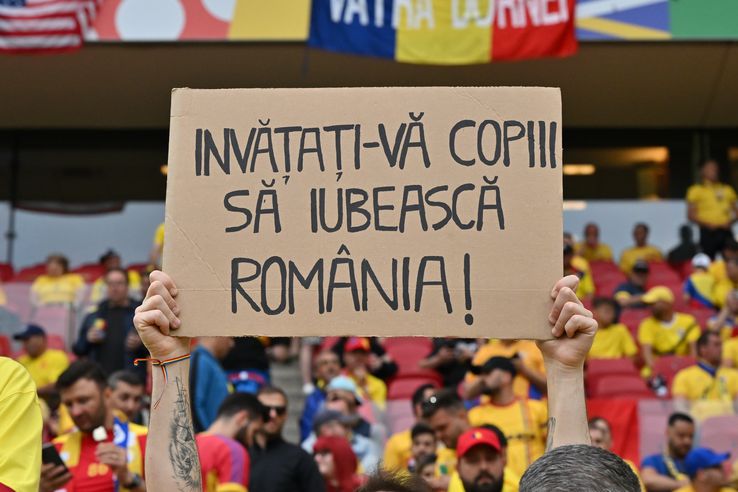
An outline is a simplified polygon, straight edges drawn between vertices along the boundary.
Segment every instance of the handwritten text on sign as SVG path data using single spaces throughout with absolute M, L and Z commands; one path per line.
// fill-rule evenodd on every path
M 177 90 L 173 94 L 165 251 L 165 268 L 179 284 L 185 334 L 329 335 L 342 334 L 546 337 L 547 294 L 561 271 L 561 139 L 559 90 L 534 88 L 385 88 L 379 89 L 259 90 Z

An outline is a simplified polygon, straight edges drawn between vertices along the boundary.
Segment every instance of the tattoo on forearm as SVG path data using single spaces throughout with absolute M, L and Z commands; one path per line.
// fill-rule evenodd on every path
M 547 441 L 546 446 L 546 451 L 550 451 L 552 449 L 553 445 L 554 434 L 556 425 L 556 419 L 552 416 L 548 421 Z
M 174 403 L 173 416 L 170 428 L 169 456 L 175 479 L 178 483 L 181 490 L 201 491 L 201 473 L 190 412 L 187 389 L 183 387 L 180 378 L 174 378 L 177 390 L 177 398 Z

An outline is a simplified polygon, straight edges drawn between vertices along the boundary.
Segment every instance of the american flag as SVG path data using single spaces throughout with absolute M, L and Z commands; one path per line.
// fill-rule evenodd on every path
M 41 52 L 52 53 L 73 50 L 80 47 L 85 39 L 92 31 L 92 24 L 102 0 L 0 0 L 0 53 L 37 53 Z

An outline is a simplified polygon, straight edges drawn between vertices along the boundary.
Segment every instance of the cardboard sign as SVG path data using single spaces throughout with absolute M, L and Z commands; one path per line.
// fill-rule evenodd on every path
M 183 335 L 262 335 L 277 336 L 342 335 L 549 338 L 550 291 L 562 273 L 562 159 L 560 90 L 551 88 L 343 88 L 337 89 L 174 90 L 172 102 L 163 268 L 178 284 Z

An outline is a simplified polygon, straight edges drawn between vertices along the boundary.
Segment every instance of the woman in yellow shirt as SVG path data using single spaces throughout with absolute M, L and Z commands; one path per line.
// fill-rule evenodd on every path
M 79 300 L 84 284 L 84 280 L 80 275 L 69 273 L 69 266 L 68 259 L 62 255 L 58 254 L 51 254 L 46 261 L 46 274 L 38 277 L 33 283 L 31 287 L 31 301 L 34 306 L 54 304 L 76 304 Z

